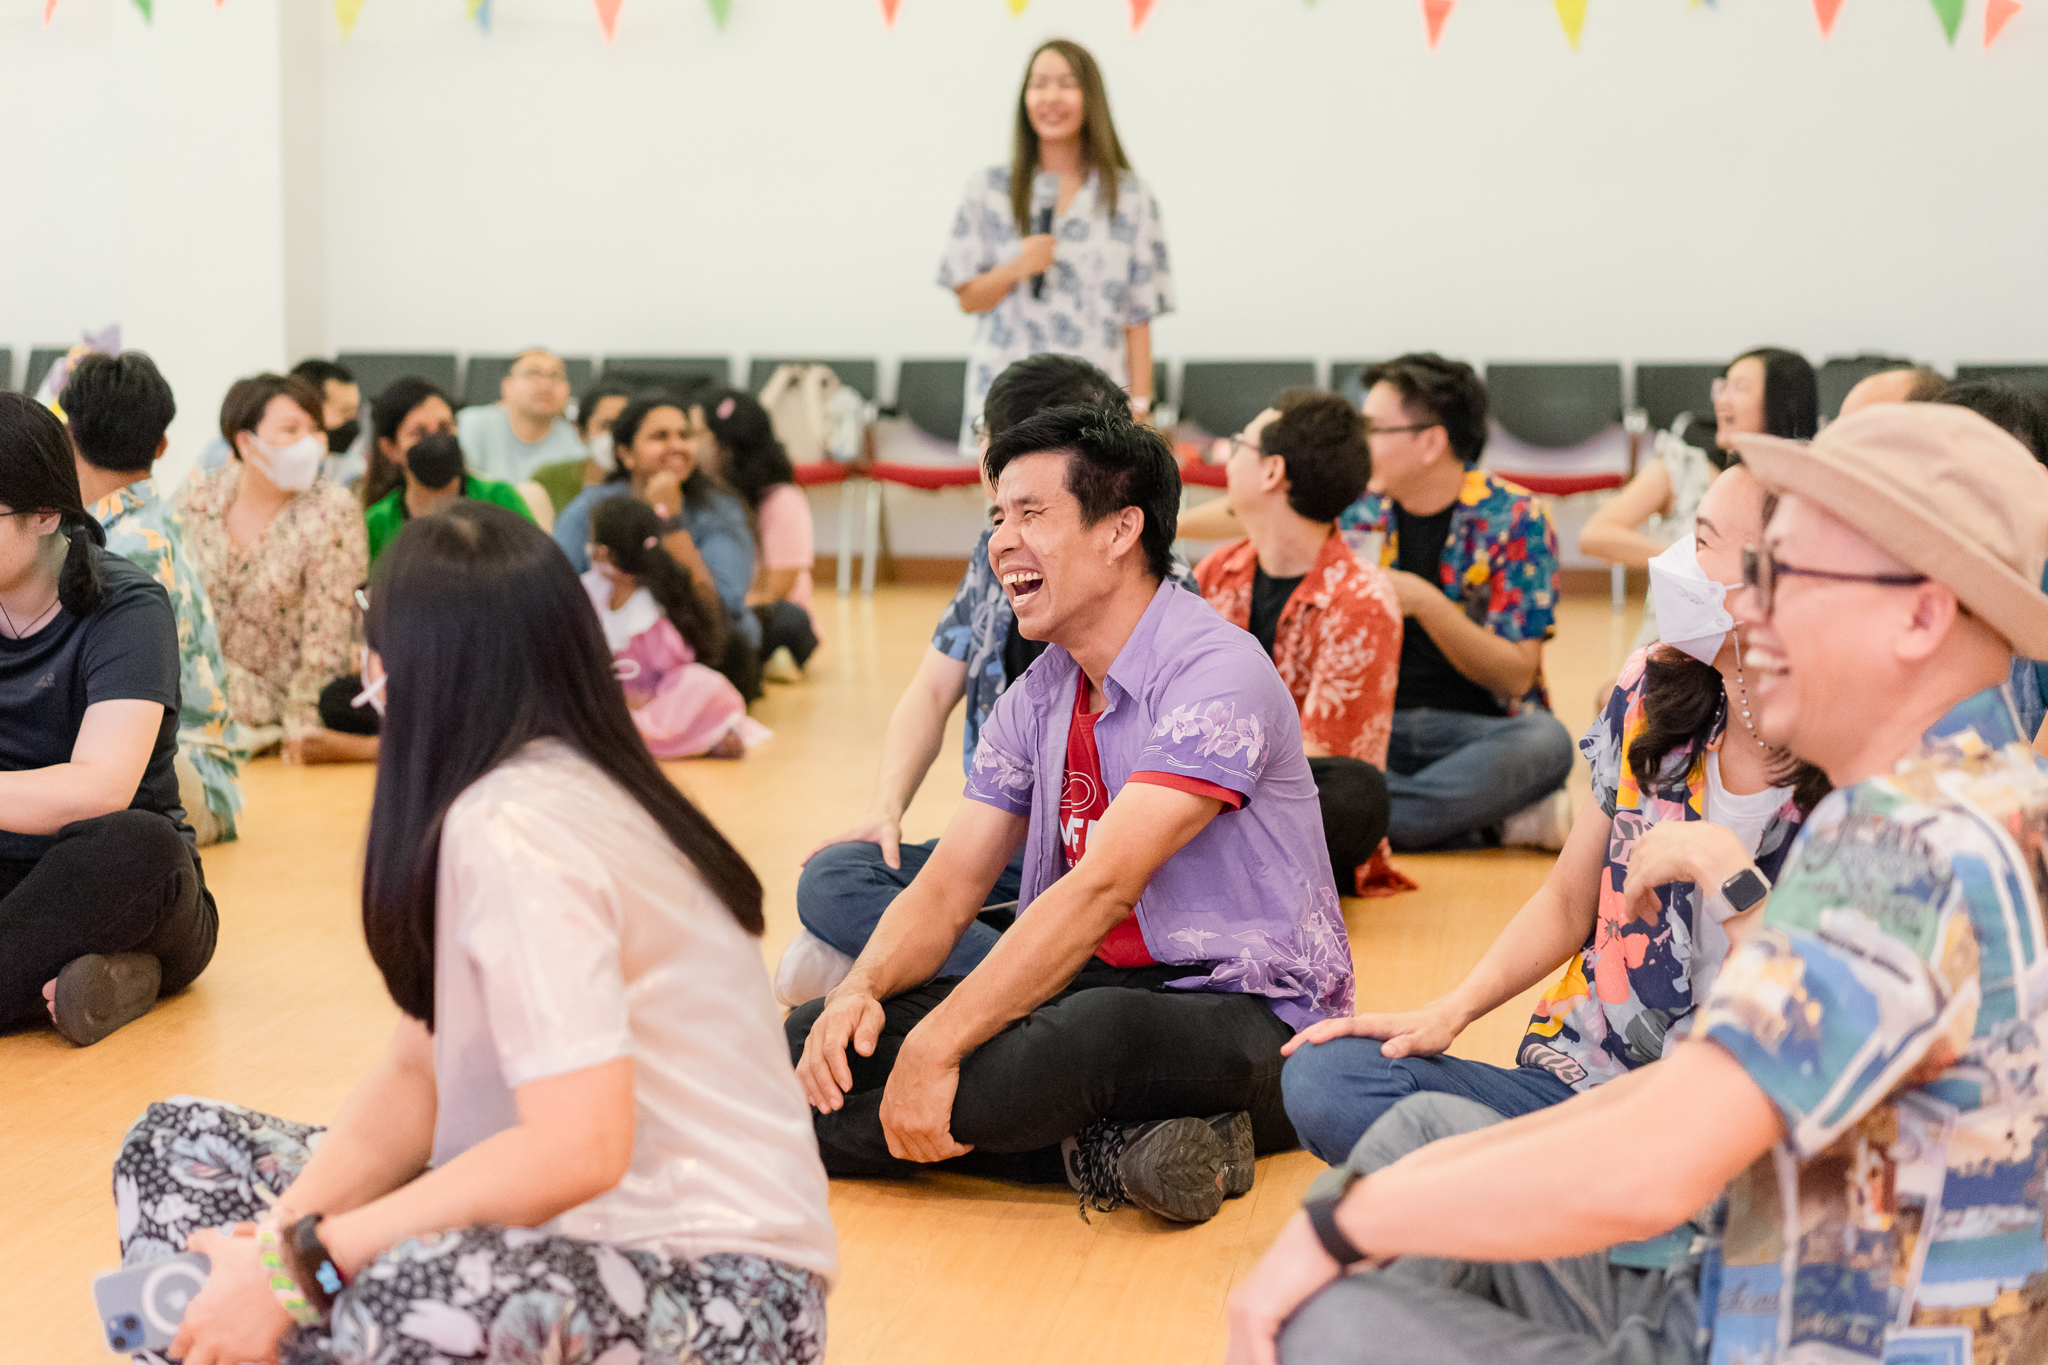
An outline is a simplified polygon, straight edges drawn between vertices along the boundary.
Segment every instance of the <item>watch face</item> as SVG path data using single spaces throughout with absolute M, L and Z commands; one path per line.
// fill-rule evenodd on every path
M 1727 880 L 1722 886 L 1722 895 L 1737 912 L 1745 912 L 1757 905 L 1769 892 L 1769 885 L 1758 871 L 1750 867 Z

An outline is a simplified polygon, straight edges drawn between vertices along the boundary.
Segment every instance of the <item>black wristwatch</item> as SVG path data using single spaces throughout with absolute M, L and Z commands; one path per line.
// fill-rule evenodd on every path
M 1748 912 L 1770 894 L 1771 884 L 1755 867 L 1747 867 L 1723 882 L 1720 888 L 1720 894 L 1737 913 Z
M 1361 1172 L 1351 1171 L 1336 1194 L 1305 1201 L 1303 1207 L 1318 1238 L 1327 1253 L 1343 1268 L 1374 1259 L 1350 1241 L 1336 1222 L 1336 1210 L 1351 1189 L 1362 1177 Z
M 331 1315 L 333 1301 L 348 1282 L 317 1233 L 323 1214 L 312 1214 L 295 1221 L 279 1241 L 286 1250 L 288 1267 L 306 1298 L 319 1312 L 324 1321 Z

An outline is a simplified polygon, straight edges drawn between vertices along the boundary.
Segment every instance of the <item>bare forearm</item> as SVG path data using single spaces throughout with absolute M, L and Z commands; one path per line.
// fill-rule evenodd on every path
M 915 683 L 898 701 L 887 727 L 873 805 L 874 812 L 899 820 L 934 764 L 943 744 L 947 719 L 957 696 L 943 701 Z
M 1227 495 L 1215 497 L 1190 509 L 1178 518 L 1176 536 L 1180 539 L 1200 542 L 1233 540 L 1246 534 Z
M 1416 620 L 1459 673 L 1500 696 L 1517 696 L 1533 685 L 1537 671 L 1520 642 L 1507 640 L 1468 618 L 1450 598 L 1445 597 L 1440 606 L 1434 603 Z
M 1023 277 L 1020 261 L 1013 258 L 970 280 L 955 290 L 963 311 L 970 313 L 983 313 L 994 307 L 1016 287 Z
M 1124 328 L 1128 377 L 1127 392 L 1134 398 L 1153 398 L 1153 366 L 1149 322 Z
M 1580 538 L 1580 549 L 1584 554 L 1632 568 L 1645 568 L 1651 558 L 1665 548 L 1641 532 L 1630 527 L 1602 523 L 1596 518 L 1583 528 Z
M 0 829 L 24 835 L 51 836 L 68 824 L 107 815 L 126 808 L 134 796 L 133 784 L 125 795 L 114 789 L 109 775 L 85 764 L 66 763 L 33 770 L 0 772 Z
M 943 879 L 921 875 L 888 906 L 865 948 L 839 990 L 886 1000 L 934 977 L 979 909 L 987 888 L 967 896 L 951 895 L 959 888 L 947 886 Z
M 316 1212 L 331 1215 L 352 1211 L 403 1186 L 425 1170 L 431 1154 L 437 1106 L 433 1075 L 386 1061 L 352 1093 L 305 1168 L 281 1198 L 280 1209 L 293 1216 Z
M 1530 898 L 1446 1000 L 1458 1010 L 1460 1029 L 1532 987 L 1560 968 L 1582 944 L 1590 927 L 1590 914 L 1573 915 L 1556 889 L 1546 883 Z

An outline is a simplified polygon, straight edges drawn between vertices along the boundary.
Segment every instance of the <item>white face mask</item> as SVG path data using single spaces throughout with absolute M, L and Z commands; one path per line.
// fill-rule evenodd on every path
M 328 455 L 327 440 L 324 433 L 309 435 L 282 448 L 273 449 L 251 432 L 251 443 L 256 467 L 283 491 L 300 492 L 310 488 L 318 474 L 320 463 Z
M 1728 587 L 1707 577 L 1698 561 L 1695 537 L 1689 533 L 1649 561 L 1649 591 L 1653 600 L 1661 641 L 1710 666 L 1735 622 L 1724 605 Z
M 588 446 L 589 456 L 601 469 L 609 473 L 616 469 L 616 456 L 612 434 L 606 430 L 591 439 Z
M 385 713 L 385 692 L 388 674 L 380 671 L 377 678 L 363 687 L 351 703 L 351 707 L 358 708 L 368 705 L 382 718 Z M 359 654 L 359 677 L 366 676 L 368 671 L 369 651 L 365 647 Z

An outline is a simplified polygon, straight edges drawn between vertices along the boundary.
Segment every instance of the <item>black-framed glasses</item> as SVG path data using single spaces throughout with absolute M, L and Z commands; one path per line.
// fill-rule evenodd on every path
M 1763 617 L 1768 620 L 1774 615 L 1775 590 L 1779 579 L 1785 577 L 1804 577 L 1843 582 L 1858 582 L 1892 587 L 1915 586 L 1930 581 L 1925 574 L 1856 574 L 1799 567 L 1780 562 L 1769 550 L 1747 545 L 1742 551 L 1742 571 L 1744 587 L 1757 594 Z
M 1248 450 L 1256 456 L 1264 457 L 1266 453 L 1258 442 L 1249 440 L 1240 435 L 1233 435 L 1225 438 L 1225 443 L 1228 448 L 1228 452 L 1225 457 L 1226 461 L 1240 449 Z
M 1367 420 L 1365 424 L 1365 434 L 1368 439 L 1381 435 L 1416 433 L 1442 425 L 1442 422 L 1413 423 L 1398 425 L 1379 425 Z

